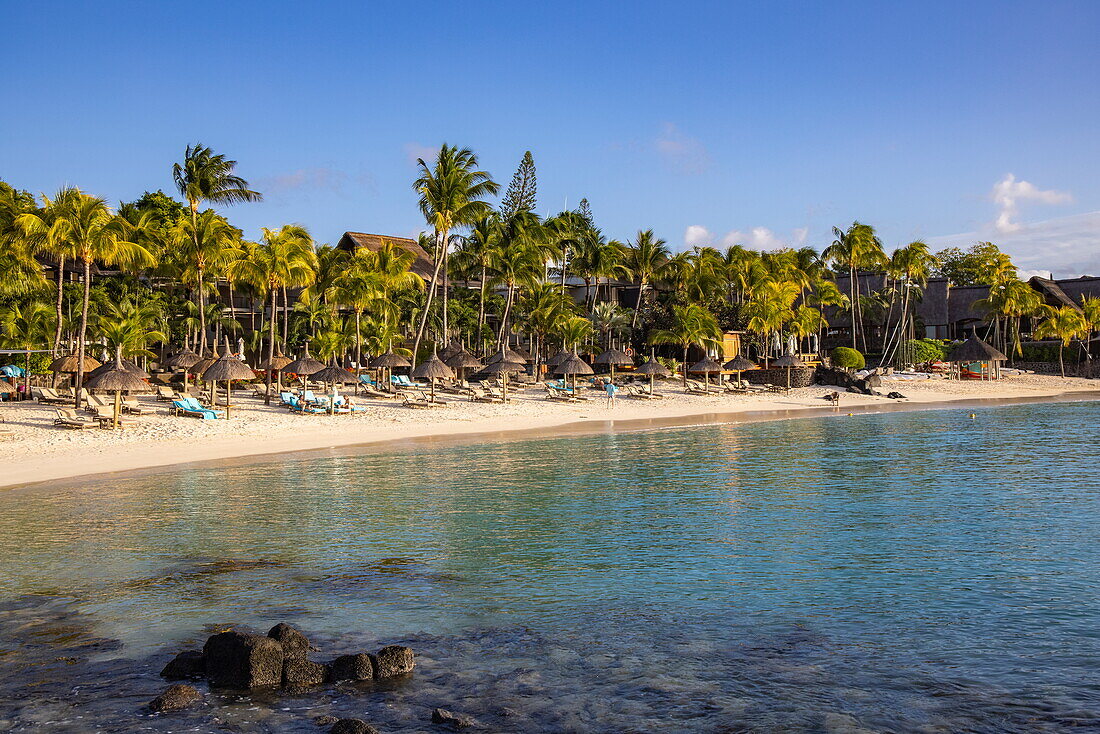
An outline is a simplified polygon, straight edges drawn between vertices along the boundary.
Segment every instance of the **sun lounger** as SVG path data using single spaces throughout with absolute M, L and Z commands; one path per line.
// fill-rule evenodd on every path
M 631 386 L 629 385 L 623 388 L 623 392 L 627 397 L 639 399 L 663 399 L 666 397 L 663 394 L 650 392 L 647 388 L 639 386 Z
M 156 400 L 163 402 L 170 402 L 177 399 L 176 394 L 169 386 L 158 386 L 156 390 Z
M 418 408 L 427 408 L 446 407 L 447 403 L 440 401 L 432 401 L 423 395 L 414 395 L 407 393 L 403 393 L 403 404 L 405 407 Z
M 145 413 L 147 409 L 141 406 L 137 399 L 133 397 L 122 398 L 122 409 L 123 411 L 133 415 L 141 415 Z
M 71 402 L 73 398 L 60 395 L 54 389 L 42 387 L 43 388 L 37 388 L 38 392 L 38 402 L 44 404 L 50 404 L 54 405 L 61 404 L 65 404 Z
M 548 383 L 545 385 L 548 399 L 564 402 L 577 402 L 580 400 L 569 391 L 558 388 Z
M 83 429 L 93 427 L 103 427 L 103 421 L 99 419 L 90 419 L 78 416 L 74 409 L 55 408 L 55 414 L 54 425 L 61 427 L 73 429 Z
M 172 401 L 172 411 L 175 415 L 198 418 L 206 420 L 220 418 L 221 414 L 217 411 L 205 408 L 196 402 L 195 398 Z
M 315 406 L 310 404 L 295 396 L 291 396 L 289 408 L 292 412 L 303 414 L 323 414 L 328 412 L 326 408 Z
M 470 397 L 471 401 L 498 403 L 504 402 L 503 397 L 497 395 L 477 386 L 471 386 L 467 389 L 467 393 Z

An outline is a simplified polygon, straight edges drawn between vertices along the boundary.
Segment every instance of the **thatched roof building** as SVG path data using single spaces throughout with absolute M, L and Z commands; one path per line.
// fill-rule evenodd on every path
M 430 280 L 434 271 L 434 264 L 428 252 L 424 250 L 416 240 L 407 238 L 347 231 L 340 239 L 337 244 L 337 248 L 345 251 L 352 252 L 364 247 L 374 252 L 378 251 L 382 246 L 383 242 L 389 242 L 414 254 L 416 258 L 410 270 L 426 281 Z

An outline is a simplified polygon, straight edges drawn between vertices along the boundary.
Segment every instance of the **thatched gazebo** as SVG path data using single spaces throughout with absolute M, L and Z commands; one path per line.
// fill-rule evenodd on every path
M 216 397 L 216 382 L 226 381 L 226 419 L 230 417 L 232 380 L 252 380 L 255 376 L 251 368 L 241 360 L 232 356 L 227 339 L 226 349 L 224 354 L 205 370 L 202 375 L 203 379 L 212 383 L 212 396 Z M 216 399 L 211 401 L 216 407 Z
M 369 364 L 370 368 L 382 370 L 385 379 L 381 385 L 382 389 L 392 390 L 392 386 L 390 378 L 393 368 L 398 367 L 410 367 L 412 362 L 408 359 L 394 352 L 392 349 L 375 358 Z
M 435 402 L 435 381 L 438 379 L 452 379 L 456 376 L 453 370 L 440 360 L 437 354 L 433 354 L 431 358 L 422 363 L 412 370 L 411 376 L 415 379 L 428 379 L 431 385 L 430 396 L 431 402 Z
M 740 354 L 735 357 L 723 365 L 724 369 L 736 372 L 736 380 L 739 387 L 741 383 L 741 374 L 743 371 L 756 369 L 758 365 Z
M 525 365 L 517 361 L 500 360 L 489 364 L 484 367 L 484 372 L 491 374 L 499 374 L 502 379 L 502 398 L 506 403 L 508 400 L 508 374 L 525 370 Z
M 650 393 L 652 396 L 654 389 L 655 376 L 668 377 L 670 373 L 666 367 L 654 358 L 652 356 L 649 360 L 636 368 L 635 374 L 649 376 L 649 381 Z
M 576 375 L 594 375 L 594 371 L 575 351 L 555 366 L 554 371 L 564 377 L 573 376 L 573 385 L 572 390 L 575 395 L 576 389 Z
M 787 381 L 786 390 L 788 394 L 791 388 L 791 372 L 792 368 L 801 367 L 805 366 L 805 363 L 801 361 L 798 357 L 792 354 L 787 354 L 771 362 L 773 367 L 782 367 L 786 368 L 786 373 Z
M 330 388 L 329 409 L 329 414 L 334 414 L 337 395 L 337 384 L 358 384 L 359 380 L 358 377 L 347 370 L 338 366 L 334 363 L 310 375 L 310 378 L 318 382 L 329 384 Z
M 183 389 L 186 390 L 188 386 L 188 370 L 203 358 L 185 346 L 181 351 L 164 361 L 163 366 L 172 370 L 179 369 L 183 369 Z
M 283 367 L 282 371 L 294 374 L 301 378 L 304 390 L 307 383 L 307 377 L 325 368 L 325 364 L 309 355 L 308 342 L 304 346 L 303 354 L 297 359 L 290 362 Z
M 694 372 L 702 372 L 704 375 L 704 391 L 709 393 L 709 375 L 713 373 L 720 373 L 722 369 L 721 365 L 708 355 L 696 363 L 687 371 Z
M 102 366 L 108 368 L 100 371 L 94 376 L 90 376 L 84 386 L 90 390 L 94 390 L 114 392 L 114 401 L 112 423 L 112 428 L 118 428 L 119 418 L 121 411 L 121 395 L 122 391 L 135 392 L 149 391 L 149 385 L 136 374 L 125 368 L 119 349 L 113 362 Z
M 954 348 L 947 357 L 946 361 L 953 365 L 953 370 L 957 370 L 960 380 L 962 373 L 961 364 L 978 362 L 983 363 L 987 362 L 991 364 L 993 373 L 990 379 L 1000 379 L 1000 362 L 1007 361 L 1007 356 L 977 336 L 976 330 L 973 330 L 971 336 L 960 345 Z
M 610 380 L 614 383 L 615 369 L 616 366 L 633 366 L 634 362 L 633 358 L 621 350 L 614 348 L 609 348 L 593 359 L 593 364 L 607 365 L 610 370 Z

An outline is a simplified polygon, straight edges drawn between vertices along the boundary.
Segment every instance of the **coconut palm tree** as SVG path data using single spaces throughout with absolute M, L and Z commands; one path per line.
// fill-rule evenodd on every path
M 204 259 L 201 253 L 211 245 L 201 242 L 201 233 L 211 225 L 199 226 L 199 205 L 205 203 L 217 205 L 230 205 L 238 203 L 262 201 L 262 194 L 248 188 L 248 182 L 234 173 L 237 163 L 198 142 L 195 146 L 187 146 L 183 162 L 173 164 L 173 177 L 178 190 L 188 203 L 190 215 L 191 255 L 201 263 Z M 195 265 L 198 269 L 198 299 L 199 313 L 204 314 L 203 277 L 205 263 Z M 201 348 L 205 349 L 206 343 L 205 325 L 202 326 Z
M 25 350 L 25 365 L 26 377 L 29 382 L 31 371 L 30 359 L 32 350 L 48 344 L 53 327 L 54 315 L 50 308 L 43 303 L 36 301 L 32 301 L 26 304 L 13 304 L 4 310 L 0 319 L 0 335 L 4 347 Z
M 191 217 L 179 219 L 169 230 L 168 237 L 173 249 L 173 255 L 180 264 L 179 276 L 182 283 L 194 290 L 197 309 L 200 318 L 199 331 L 199 352 L 205 352 L 207 342 L 206 308 L 205 291 L 212 286 L 211 276 L 224 270 L 230 262 L 240 256 L 241 244 L 241 232 L 220 215 L 209 209 Z
M 799 295 L 799 286 L 791 281 L 770 280 L 762 284 L 756 289 L 745 307 L 746 328 L 760 336 L 764 345 L 763 353 L 767 364 L 771 337 L 778 332 L 796 316 L 793 307 Z
M 414 362 L 422 339 L 441 271 L 443 272 L 443 330 L 445 339 L 448 331 L 447 298 L 448 275 L 447 264 L 451 232 L 456 228 L 472 225 L 490 213 L 491 208 L 484 198 L 498 193 L 499 186 L 487 172 L 478 169 L 477 156 L 470 150 L 443 143 L 431 168 L 422 158 L 416 161 L 421 173 L 414 183 L 421 212 L 434 233 L 435 240 L 433 273 L 414 343 Z
M 685 388 L 687 384 L 688 353 L 692 346 L 698 346 L 705 350 L 720 347 L 722 338 L 722 332 L 714 316 L 710 311 L 695 303 L 684 304 L 673 306 L 671 324 L 668 329 L 658 329 L 651 332 L 649 338 L 650 344 L 674 344 L 681 347 L 683 359 L 682 379 Z
M 479 283 L 479 308 L 475 342 L 480 348 L 483 344 L 483 332 L 486 314 L 485 309 L 490 267 L 501 245 L 501 225 L 499 217 L 494 213 L 479 220 L 473 225 L 470 235 L 463 238 L 459 250 L 455 253 L 457 269 L 472 275 L 476 273 Z
M 636 329 L 638 316 L 643 307 L 646 289 L 650 283 L 660 279 L 670 256 L 666 241 L 655 237 L 653 229 L 638 232 L 633 243 L 627 252 L 624 264 L 638 283 L 638 295 L 630 326 L 632 330 Z
M 862 316 L 860 312 L 858 270 L 879 267 L 885 264 L 886 258 L 881 242 L 872 227 L 856 221 L 845 231 L 837 227 L 833 227 L 834 241 L 822 254 L 823 259 L 847 270 L 850 278 L 851 292 L 850 299 L 852 306 L 851 310 L 852 348 L 857 348 L 857 338 L 861 333 Z M 866 335 L 862 334 L 864 351 L 866 351 Z
M 1083 313 L 1074 307 L 1066 305 L 1058 308 L 1043 306 L 1041 311 L 1044 317 L 1035 330 L 1035 337 L 1040 338 L 1055 338 L 1059 340 L 1059 360 L 1061 375 L 1065 379 L 1065 371 L 1063 355 L 1064 347 L 1069 346 L 1073 339 L 1082 338 L 1088 334 L 1088 324 Z
M 494 253 L 490 263 L 490 273 L 496 281 L 506 286 L 505 304 L 501 319 L 501 324 L 497 339 L 498 346 L 502 347 L 506 342 L 509 331 L 510 319 L 518 288 L 536 285 L 541 277 L 544 263 L 542 250 L 537 245 L 521 241 L 514 241 L 511 245 L 502 247 Z

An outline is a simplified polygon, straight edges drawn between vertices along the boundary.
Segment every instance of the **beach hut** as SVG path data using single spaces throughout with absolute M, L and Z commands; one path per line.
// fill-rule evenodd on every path
M 226 382 L 226 418 L 230 418 L 232 380 L 252 380 L 255 376 L 251 368 L 245 363 L 231 354 L 227 338 L 225 353 L 220 357 L 203 372 L 202 376 L 204 380 L 211 382 L 212 386 L 212 396 L 216 396 L 216 383 L 222 381 Z M 216 406 L 216 399 L 211 402 Z
M 186 390 L 188 386 L 188 370 L 203 358 L 185 346 L 181 351 L 164 361 L 163 366 L 172 370 L 179 369 L 183 369 L 183 389 Z
M 608 365 L 610 372 L 610 380 L 614 382 L 615 373 L 614 372 L 616 366 L 633 366 L 634 362 L 632 357 L 621 350 L 614 348 L 609 348 L 600 354 L 593 360 L 593 364 Z
M 504 360 L 500 360 L 485 366 L 483 371 L 489 374 L 500 374 L 502 381 L 502 398 L 506 403 L 508 400 L 508 374 L 525 370 L 525 364 L 518 362 Z
M 656 376 L 668 377 L 670 373 L 668 369 L 654 358 L 652 356 L 649 360 L 636 368 L 635 374 L 642 375 L 649 375 L 649 380 L 650 394 L 652 395 L 654 391 L 654 384 Z
M 721 365 L 708 355 L 690 367 L 690 372 L 702 372 L 704 375 L 704 391 L 709 393 L 709 375 L 713 373 L 720 373 L 722 369 Z
M 579 357 L 575 351 L 553 368 L 555 373 L 566 377 L 573 376 L 572 389 L 575 395 L 576 389 L 576 375 L 590 375 L 594 374 L 592 367 Z
M 786 390 L 788 394 L 791 388 L 791 372 L 792 368 L 805 366 L 805 363 L 800 360 L 797 356 L 789 353 L 771 362 L 773 367 L 782 367 L 786 368 L 786 380 L 787 378 Z
M 736 356 L 723 365 L 724 369 L 736 372 L 736 377 L 737 385 L 740 386 L 741 382 L 741 373 L 746 370 L 756 369 L 756 363 L 741 355 Z
M 435 381 L 438 379 L 452 379 L 456 376 L 452 369 L 445 364 L 439 358 L 437 354 L 433 354 L 431 358 L 414 368 L 411 375 L 414 379 L 428 379 L 431 385 L 430 394 L 430 401 L 435 403 Z
M 976 330 L 972 330 L 971 336 L 949 353 L 946 360 L 958 370 L 959 379 L 963 378 L 963 369 L 961 365 L 975 363 L 990 363 L 991 367 L 990 379 L 1000 379 L 1000 363 L 1007 360 L 1007 356 L 977 336 Z M 985 380 L 985 370 L 981 374 L 981 378 Z
M 329 406 L 329 414 L 335 413 L 336 400 L 338 396 L 337 391 L 337 384 L 352 384 L 354 385 L 359 383 L 358 377 L 347 370 L 336 365 L 335 360 L 332 364 L 310 375 L 310 378 L 318 382 L 329 384 L 330 389 Z
M 288 363 L 282 369 L 283 372 L 291 373 L 300 377 L 302 381 L 303 389 L 307 386 L 307 377 L 325 368 L 325 364 L 310 356 L 307 342 L 304 347 L 303 354 L 299 358 Z
M 121 395 L 122 391 L 133 392 L 143 392 L 148 391 L 149 387 L 147 383 L 135 373 L 126 368 L 121 357 L 121 348 L 116 353 L 114 362 L 103 365 L 104 369 L 94 376 L 90 376 L 84 386 L 90 390 L 114 392 L 112 427 L 117 429 L 121 410 Z
M 393 352 L 392 348 L 378 357 L 372 360 L 369 364 L 370 368 L 382 370 L 383 374 L 382 389 L 392 390 L 390 378 L 393 368 L 398 367 L 410 367 L 412 363 L 408 359 Z

